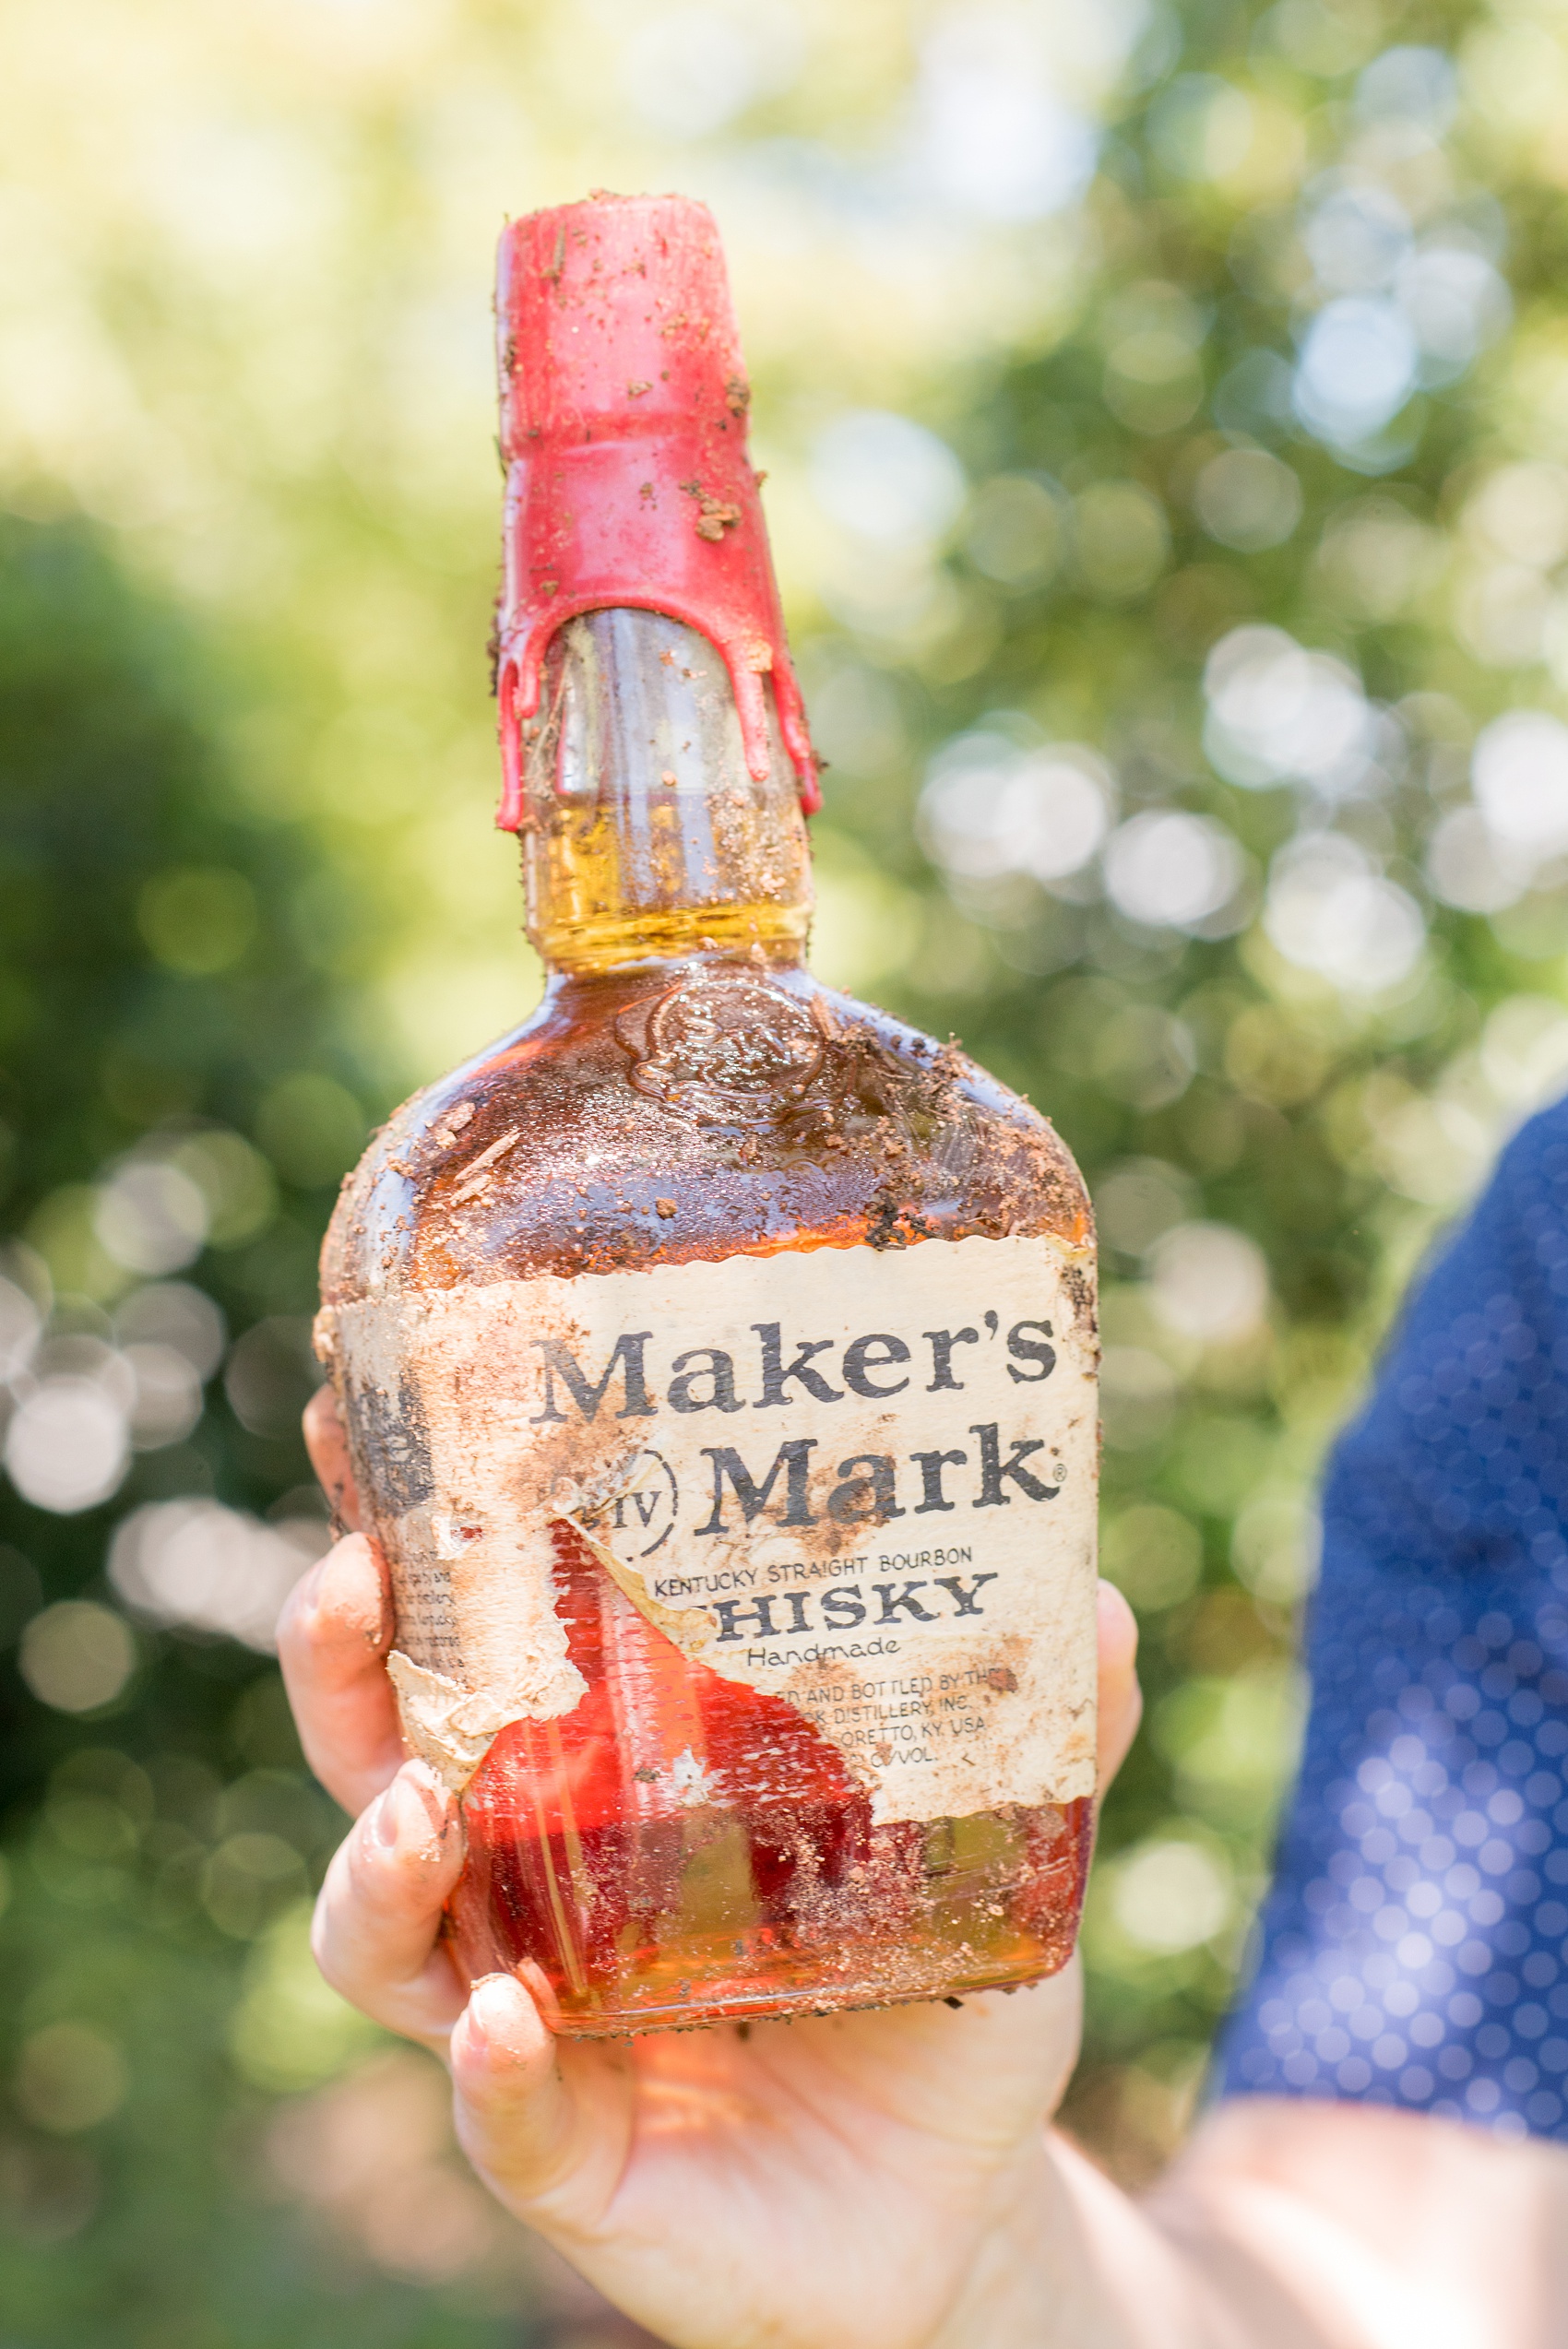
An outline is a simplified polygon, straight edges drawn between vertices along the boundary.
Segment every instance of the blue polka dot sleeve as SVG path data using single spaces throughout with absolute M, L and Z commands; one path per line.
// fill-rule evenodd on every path
M 1221 2039 L 1218 2082 L 1225 2093 L 1315 2096 L 1397 2106 L 1479 2122 L 1503 2134 L 1568 2138 L 1568 1102 L 1534 1120 L 1513 1142 L 1485 1198 L 1412 1299 L 1367 1408 L 1339 1443 L 1325 1487 L 1324 1562 L 1307 1643 L 1313 1694 L 1301 1776 L 1263 1916 L 1256 1977 Z

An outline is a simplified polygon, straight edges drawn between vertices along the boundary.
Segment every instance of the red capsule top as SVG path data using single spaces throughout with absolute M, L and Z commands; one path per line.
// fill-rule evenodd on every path
M 599 196 L 509 222 L 499 243 L 497 305 L 502 453 L 507 469 L 498 673 L 504 792 L 498 825 L 515 830 L 522 819 L 520 727 L 539 707 L 544 649 L 564 621 L 589 610 L 628 605 L 659 611 L 702 631 L 721 653 L 732 680 L 748 766 L 760 780 L 769 766 L 763 677 L 771 674 L 778 721 L 809 813 L 818 805 L 815 762 L 788 648 L 745 422 L 750 397 L 717 226 L 706 205 L 680 197 Z

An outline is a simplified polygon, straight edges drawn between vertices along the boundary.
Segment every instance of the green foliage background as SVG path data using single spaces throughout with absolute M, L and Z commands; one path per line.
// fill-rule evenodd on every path
M 196 1169 L 211 1239 L 186 1273 L 221 1307 L 235 1349 L 185 1438 L 139 1453 L 109 1499 L 63 1513 L 0 1483 L 0 1621 L 8 1641 L 0 2213 L 0 2338 L 19 2347 L 612 2340 L 605 2318 L 493 2219 L 445 2144 L 434 2073 L 357 2023 L 314 1980 L 303 1939 L 308 1896 L 343 1824 L 303 1773 L 265 1654 L 137 1619 L 115 1693 L 84 1706 L 38 1656 L 43 1610 L 85 1599 L 88 1648 L 125 1608 L 104 1567 L 113 1530 L 137 1505 L 204 1494 L 273 1524 L 313 1513 L 296 1417 L 316 1244 L 339 1174 L 399 1094 L 524 1013 L 538 978 L 517 937 L 510 857 L 492 835 L 483 650 L 494 528 L 484 324 L 489 243 L 501 214 L 606 180 L 707 193 L 731 239 L 791 622 L 829 770 L 817 967 L 966 1046 L 1057 1120 L 1105 1210 L 1108 1565 L 1140 1607 L 1148 1718 L 1108 1809 L 1087 1929 L 1090 2031 L 1069 2118 L 1122 2176 L 1146 2177 L 1179 2134 L 1241 1958 L 1303 1702 L 1291 1656 L 1312 1560 L 1313 1476 L 1410 1267 L 1510 1127 L 1568 1071 L 1563 866 L 1545 853 L 1495 884 L 1455 875 L 1432 833 L 1468 804 L 1471 740 L 1503 711 L 1562 706 L 1568 334 L 1561 294 L 1565 29 L 1545 6 L 1209 5 L 1120 19 L 1098 47 L 1045 7 L 991 12 L 1104 134 L 1082 202 L 1028 219 L 912 193 L 908 145 L 956 53 L 951 18 L 909 3 L 752 12 L 753 80 L 702 121 L 648 111 L 646 10 L 386 5 L 379 11 L 230 10 L 222 37 L 182 10 L 16 11 L 1 166 L 18 262 L 0 295 L 0 1210 L 6 1278 L 54 1311 L 54 1343 L 103 1345 L 139 1279 L 102 1244 L 101 1192 L 129 1151 Z M 1298 421 L 1289 374 L 1334 287 L 1313 273 L 1312 219 L 1345 186 L 1395 201 L 1416 236 L 1496 261 L 1513 305 L 1359 442 Z M 1091 860 L 1065 876 L 1005 818 L 986 858 L 943 850 L 943 777 L 1012 774 L 1048 754 L 1115 786 L 1120 820 L 1176 809 L 1224 826 L 1234 886 L 1210 916 L 1137 920 Z M 1240 626 L 1282 629 L 1385 713 L 1343 791 L 1251 774 L 1206 724 L 1205 663 Z M 845 410 L 915 419 L 936 503 L 921 527 L 865 529 L 821 456 Z M 1403 961 L 1303 943 L 1286 916 L 1291 841 L 1326 830 L 1370 886 L 1372 942 L 1406 934 Z M 1198 1226 L 1268 1282 L 1226 1326 L 1172 1309 L 1171 1240 Z M 1401 43 L 1454 61 L 1452 121 L 1377 114 L 1360 76 Z M 1253 452 L 1253 519 L 1220 491 L 1232 453 Z

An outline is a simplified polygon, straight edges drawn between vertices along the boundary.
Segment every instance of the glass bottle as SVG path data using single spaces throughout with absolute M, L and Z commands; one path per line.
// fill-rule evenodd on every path
M 399 1624 L 392 1667 L 408 1739 L 461 1795 L 469 1854 L 448 1921 L 465 1971 L 519 1970 L 560 2031 L 586 2036 L 944 1996 L 1039 1977 L 1071 1952 L 1088 1857 L 1093 1794 L 1095 1367 L 1092 1229 L 1082 1180 L 1047 1121 L 957 1052 L 814 980 L 803 959 L 812 907 L 800 743 L 781 635 L 747 717 L 733 659 L 733 599 L 706 628 L 689 593 L 661 611 L 660 578 L 542 630 L 535 706 L 513 683 L 529 546 L 514 548 L 503 619 L 503 727 L 516 720 L 506 812 L 520 835 L 529 933 L 548 969 L 544 1001 L 519 1028 L 406 1105 L 348 1180 L 324 1252 L 319 1348 L 341 1398 L 361 1490 L 392 1569 Z M 606 246 L 639 269 L 657 318 L 692 315 L 690 239 L 703 242 L 703 343 L 716 343 L 712 222 L 677 199 L 601 199 L 519 223 L 551 292 L 574 261 L 589 301 Z M 531 363 L 533 416 L 551 404 L 537 334 L 518 356 L 516 244 L 503 279 L 503 382 Z M 697 351 L 737 422 L 735 359 Z M 639 421 L 636 467 L 664 488 L 656 437 Z

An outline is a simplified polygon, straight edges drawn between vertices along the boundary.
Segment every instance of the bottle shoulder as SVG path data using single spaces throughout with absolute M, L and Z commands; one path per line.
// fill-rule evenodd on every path
M 410 1099 L 378 1134 L 345 1184 L 323 1252 L 323 1297 L 333 1305 L 383 1291 L 616 1270 L 823 1246 L 909 1247 L 929 1240 L 1048 1231 L 1080 1243 L 1091 1235 L 1087 1197 L 1072 1157 L 1046 1118 L 958 1050 L 814 980 L 807 971 L 702 958 L 557 986 L 521 1028 Z

